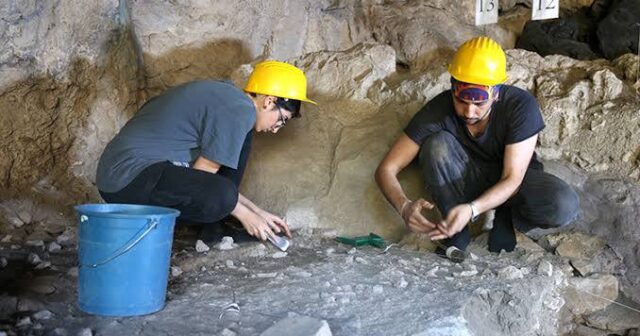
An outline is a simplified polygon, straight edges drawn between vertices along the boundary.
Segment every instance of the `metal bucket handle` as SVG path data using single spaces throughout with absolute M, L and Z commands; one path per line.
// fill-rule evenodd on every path
M 159 222 L 157 218 L 149 218 L 145 228 L 144 226 L 129 242 L 122 247 L 115 251 L 112 256 L 109 257 L 102 261 L 92 264 L 80 264 L 80 267 L 87 267 L 96 268 L 96 267 L 107 263 L 113 260 L 126 253 L 130 250 L 150 233 L 154 229 L 156 228 Z M 87 222 L 89 218 L 85 215 L 81 215 L 80 219 L 81 223 Z

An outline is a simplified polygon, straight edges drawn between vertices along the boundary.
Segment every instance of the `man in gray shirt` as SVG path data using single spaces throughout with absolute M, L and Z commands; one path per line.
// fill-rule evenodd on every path
M 139 111 L 120 131 L 106 147 L 99 161 L 96 181 L 100 193 L 107 202 L 114 203 L 144 204 L 171 207 L 181 211 L 181 219 L 199 223 L 217 223 L 229 215 L 237 218 L 249 234 L 262 240 L 281 232 L 290 236 L 289 228 L 283 219 L 262 209 L 238 192 L 250 150 L 253 131 L 276 133 L 291 118 L 299 117 L 301 101 L 315 103 L 306 97 L 306 77 L 300 69 L 283 62 L 268 61 L 257 64 L 243 91 L 226 81 L 195 81 L 172 88 L 146 102 Z

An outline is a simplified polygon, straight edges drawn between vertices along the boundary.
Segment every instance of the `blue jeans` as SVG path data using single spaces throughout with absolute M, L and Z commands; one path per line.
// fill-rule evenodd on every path
M 558 178 L 539 169 L 529 167 L 517 193 L 496 209 L 494 224 L 489 236 L 489 250 L 493 252 L 512 251 L 516 246 L 514 223 L 518 229 L 525 232 L 536 227 L 546 228 L 563 226 L 576 219 L 580 211 L 578 195 L 568 184 Z M 487 162 L 471 155 L 467 151 L 450 132 L 443 131 L 427 137 L 420 150 L 419 160 L 426 186 L 444 219 L 450 210 L 457 205 L 471 202 L 500 180 L 503 167 L 501 162 Z M 464 250 L 471 241 L 468 226 L 460 232 L 444 242 L 448 246 L 453 245 Z

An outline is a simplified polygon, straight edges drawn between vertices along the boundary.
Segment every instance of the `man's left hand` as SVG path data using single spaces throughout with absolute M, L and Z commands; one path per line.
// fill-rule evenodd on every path
M 467 204 L 461 204 L 454 207 L 450 210 L 446 219 L 437 224 L 437 229 L 432 231 L 428 235 L 433 240 L 440 240 L 452 237 L 454 235 L 463 230 L 470 220 L 472 215 L 470 206 Z

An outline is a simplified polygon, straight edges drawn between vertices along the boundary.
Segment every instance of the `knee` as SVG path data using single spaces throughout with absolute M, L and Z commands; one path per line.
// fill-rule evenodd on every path
M 570 186 L 564 183 L 561 188 L 559 188 L 549 197 L 553 205 L 553 210 L 549 215 L 549 225 L 556 227 L 564 226 L 574 221 L 580 213 L 580 204 L 579 197 L 575 190 Z
M 457 141 L 453 135 L 447 132 L 441 131 L 430 136 L 426 139 L 421 147 L 419 158 L 421 164 L 429 166 L 439 166 L 450 161 L 452 156 L 453 151 L 452 142 Z
M 237 204 L 238 200 L 238 189 L 234 183 L 231 180 L 223 178 L 218 181 L 216 181 L 215 186 L 210 188 L 208 187 L 203 190 L 204 196 L 201 204 L 203 220 L 205 222 L 215 222 L 229 215 L 233 210 Z

